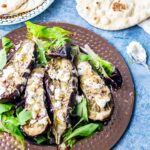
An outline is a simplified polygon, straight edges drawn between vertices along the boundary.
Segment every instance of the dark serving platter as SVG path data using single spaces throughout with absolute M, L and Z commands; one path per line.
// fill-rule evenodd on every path
M 74 32 L 73 36 L 73 40 L 74 44 L 76 44 L 80 46 L 85 46 L 83 45 L 87 44 L 98 54 L 105 59 L 106 59 L 115 65 L 120 71 L 123 78 L 123 83 L 121 88 L 117 91 L 113 91 L 113 96 L 115 105 L 113 114 L 110 121 L 108 123 L 104 128 L 103 131 L 98 133 L 87 139 L 83 140 L 82 140 L 76 144 L 73 148 L 73 150 L 108 150 L 114 146 L 123 134 L 129 123 L 132 113 L 134 102 L 134 86 L 130 73 L 126 64 L 122 58 L 116 50 L 106 41 L 98 35 L 84 28 L 77 26 L 69 24 L 64 23 L 46 22 L 48 23 L 43 23 L 41 24 L 50 27 L 55 26 L 59 26 L 70 31 Z M 4 133 L 0 135 L 0 149 L 15 150 L 19 149 L 17 141 L 7 133 Z M 9 37 L 16 45 L 18 43 L 26 37 L 26 29 L 27 28 L 23 27 L 12 32 L 5 36 Z M 26 150 L 53 150 L 57 149 L 56 147 L 48 146 L 39 146 L 31 144 L 27 142 L 26 143 Z

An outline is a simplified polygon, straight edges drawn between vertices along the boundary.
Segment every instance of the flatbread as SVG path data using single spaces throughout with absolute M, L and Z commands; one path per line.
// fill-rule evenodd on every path
M 140 26 L 142 29 L 143 27 L 143 30 L 149 34 L 150 34 L 150 19 L 147 19 L 147 20 L 137 25 Z
M 149 17 L 150 17 L 150 8 L 149 10 L 150 4 L 150 0 L 75 0 L 77 1 L 77 5 L 76 7 L 79 14 L 79 15 L 92 25 L 99 28 L 107 30 L 118 30 L 130 27 L 137 24 L 146 19 Z
M 27 1 L 28 0 L 0 0 L 0 15 L 1 15 L 7 14 L 17 9 Z
M 34 9 L 43 4 L 45 0 L 28 0 L 27 2 L 18 9 L 10 13 L 13 15 L 13 14 L 17 14 L 25 12 L 27 12 Z

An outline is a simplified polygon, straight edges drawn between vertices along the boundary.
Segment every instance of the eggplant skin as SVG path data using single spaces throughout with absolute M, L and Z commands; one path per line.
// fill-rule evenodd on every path
M 6 65 L 0 74 L 0 102 L 5 102 L 12 101 L 19 97 L 23 92 L 24 91 L 27 80 L 34 65 L 35 59 L 35 43 L 29 40 L 24 40 L 20 45 L 20 46 L 11 59 Z
M 87 100 L 88 104 L 89 117 L 91 120 L 98 121 L 103 121 L 109 118 L 112 113 L 113 109 L 113 101 L 111 92 L 109 88 L 105 83 L 103 79 L 93 70 L 91 65 L 87 62 L 78 62 L 77 67 L 78 72 L 79 76 L 79 80 L 81 89 L 83 92 Z
M 51 111 L 53 114 L 53 121 L 52 130 L 55 137 L 56 143 L 56 144 L 60 144 L 61 140 L 61 137 L 69 125 L 68 120 L 69 114 L 71 113 L 72 109 L 70 104 L 74 101 L 75 101 L 75 97 L 77 90 L 78 79 L 77 78 L 77 71 L 75 67 L 70 60 L 63 58 L 56 58 L 54 59 L 53 59 L 49 62 L 47 71 L 48 79 L 45 81 L 47 94 L 48 95 L 48 99 L 50 102 L 51 107 Z
M 51 52 L 47 54 L 50 56 L 55 57 L 59 57 L 63 58 L 72 59 L 71 52 L 71 43 L 68 43 L 62 47 L 61 47 L 57 49 L 58 50 L 50 51 Z
M 36 68 L 32 70 L 31 76 L 28 80 L 27 85 L 25 92 L 25 110 L 31 112 L 32 116 L 31 120 L 28 121 L 22 128 L 25 134 L 31 137 L 37 136 L 41 134 L 46 130 L 48 126 L 51 122 L 49 117 L 47 111 L 45 104 L 46 98 L 44 87 L 43 78 L 44 80 L 45 69 L 41 68 Z
M 116 67 L 110 78 L 103 78 L 105 79 L 105 83 L 109 86 L 116 90 L 119 90 L 117 89 L 121 88 L 123 80 L 120 72 Z

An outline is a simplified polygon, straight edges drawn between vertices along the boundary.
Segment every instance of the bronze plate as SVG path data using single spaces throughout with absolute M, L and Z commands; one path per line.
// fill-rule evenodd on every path
M 49 27 L 55 26 L 59 26 L 75 33 L 73 37 L 73 39 L 74 43 L 83 46 L 87 44 L 98 54 L 112 63 L 119 69 L 122 75 L 123 79 L 123 83 L 122 88 L 117 91 L 114 91 L 113 94 L 114 99 L 115 107 L 112 117 L 107 126 L 105 126 L 103 131 L 96 134 L 90 138 L 81 141 L 76 144 L 73 149 L 76 150 L 107 150 L 111 148 L 120 138 L 123 134 L 130 120 L 133 108 L 134 100 L 134 87 L 132 79 L 129 71 L 127 66 L 122 58 L 116 50 L 106 41 L 98 35 L 84 28 L 77 26 L 69 24 L 63 23 L 56 23 L 52 22 L 54 23 L 43 23 L 43 25 L 45 25 Z M 17 143 L 12 142 L 15 141 L 9 136 L 5 132 L 4 136 L 0 136 L 0 149 L 4 148 L 10 150 L 15 148 L 17 144 Z M 19 41 L 24 39 L 26 34 L 26 29 L 27 28 L 23 27 L 12 32 L 7 35 L 6 36 L 12 39 L 13 42 L 17 44 Z M 52 150 L 56 149 L 55 147 L 47 146 L 40 146 L 32 145 L 28 143 L 26 143 L 26 149 L 29 150 Z

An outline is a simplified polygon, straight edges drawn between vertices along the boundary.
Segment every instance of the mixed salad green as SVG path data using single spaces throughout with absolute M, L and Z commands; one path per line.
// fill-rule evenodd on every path
M 26 22 L 27 32 L 27 38 L 31 39 L 36 43 L 38 56 L 38 63 L 42 66 L 46 66 L 48 62 L 51 58 L 49 54 L 50 52 L 54 52 L 58 49 L 65 45 L 71 42 L 71 37 L 72 33 L 66 30 L 59 27 L 47 27 L 40 25 L 34 24 L 30 22 Z M 63 136 L 63 141 L 60 147 L 72 147 L 78 140 L 83 139 L 89 137 L 94 134 L 94 133 L 103 129 L 103 124 L 99 122 L 93 122 L 88 119 L 88 108 L 86 98 L 82 95 L 80 102 L 75 105 L 72 115 L 78 116 L 78 121 L 74 125 L 67 129 Z M 24 110 L 20 107 L 16 109 L 15 104 L 5 103 L 0 103 L 0 132 L 7 132 L 14 136 L 20 142 L 22 146 L 21 148 L 24 149 L 24 139 L 25 137 L 20 127 L 26 123 L 31 117 L 31 113 Z M 113 70 L 113 65 L 109 62 L 101 58 L 96 54 L 88 48 L 86 47 L 87 53 L 81 52 L 78 46 L 74 46 L 72 53 L 74 56 L 77 52 L 79 55 L 79 59 L 82 61 L 86 61 L 90 62 L 94 69 L 105 77 L 111 77 Z M 9 38 L 3 37 L 2 40 L 2 48 L 0 51 L 0 71 L 4 68 L 7 62 L 7 56 L 9 52 L 14 46 L 13 42 Z M 37 144 L 41 144 L 45 142 L 51 142 L 51 133 L 49 132 L 44 135 L 41 135 L 34 138 L 34 140 Z

